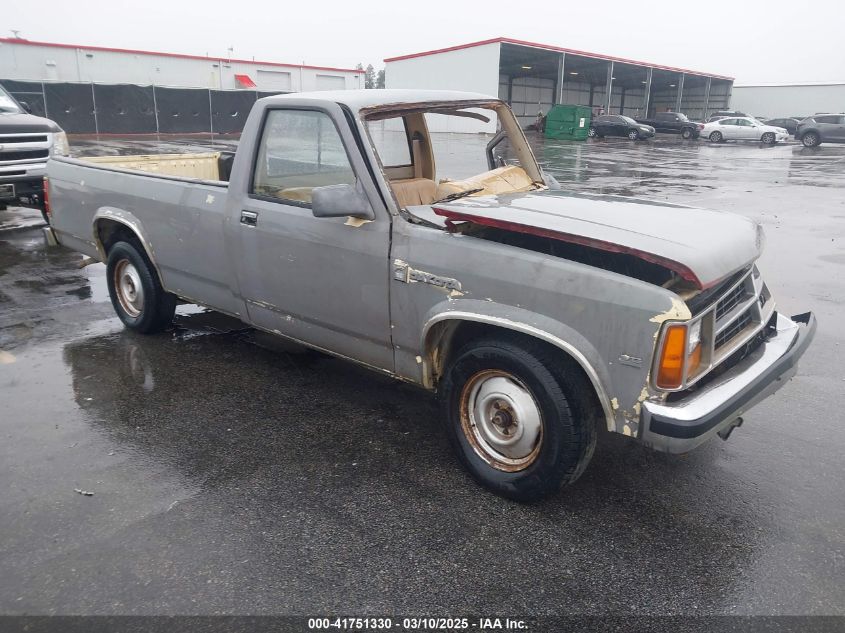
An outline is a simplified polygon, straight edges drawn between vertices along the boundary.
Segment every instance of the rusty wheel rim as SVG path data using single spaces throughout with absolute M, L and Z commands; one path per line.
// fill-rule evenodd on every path
M 478 456 L 491 466 L 504 472 L 515 472 L 527 468 L 536 460 L 542 444 L 544 422 L 540 408 L 530 391 L 518 378 L 503 370 L 484 370 L 473 375 L 463 387 L 460 400 L 460 416 L 463 433 Z
M 127 259 L 123 259 L 118 262 L 114 270 L 114 286 L 117 298 L 121 307 L 130 317 L 137 318 L 143 312 L 144 296 L 144 292 L 139 273 L 132 263 Z

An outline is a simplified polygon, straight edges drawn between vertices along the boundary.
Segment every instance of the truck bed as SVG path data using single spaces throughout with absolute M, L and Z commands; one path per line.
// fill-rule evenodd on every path
M 141 171 L 150 173 L 202 180 L 221 181 L 227 180 L 220 177 L 221 152 L 210 152 L 206 153 L 111 156 L 86 157 L 81 160 L 114 169 Z
M 232 269 L 225 256 L 224 239 L 228 182 L 221 178 L 221 152 L 192 154 L 51 159 L 48 164 L 49 188 L 51 199 L 51 224 L 60 243 L 98 260 L 104 260 L 103 242 L 109 239 L 109 232 L 122 225 L 145 237 L 147 254 L 159 271 L 163 286 L 168 290 L 188 299 L 202 298 L 224 311 L 237 314 L 241 309 L 232 302 Z

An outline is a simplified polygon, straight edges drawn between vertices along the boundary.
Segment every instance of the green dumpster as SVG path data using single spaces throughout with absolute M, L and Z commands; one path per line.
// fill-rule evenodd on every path
M 559 104 L 553 106 L 546 117 L 545 128 L 545 136 L 549 138 L 572 140 L 585 140 L 588 136 L 591 118 L 591 108 L 584 106 Z

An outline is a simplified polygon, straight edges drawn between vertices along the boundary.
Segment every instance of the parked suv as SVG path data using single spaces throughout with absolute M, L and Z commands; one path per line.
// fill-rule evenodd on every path
M 8 205 L 20 205 L 44 210 L 43 179 L 45 175 L 47 159 L 52 155 L 69 155 L 69 148 L 66 134 L 56 123 L 48 119 L 31 115 L 27 104 L 17 101 L 0 85 L 0 211 Z
M 845 114 L 820 114 L 806 118 L 799 124 L 795 133 L 795 138 L 800 141 L 807 147 L 814 147 L 824 142 L 845 143 Z
M 653 127 L 656 131 L 661 132 L 678 133 L 685 139 L 698 138 L 701 130 L 704 126 L 703 124 L 691 121 L 685 114 L 674 112 L 657 112 L 652 118 L 635 119 L 639 123 Z

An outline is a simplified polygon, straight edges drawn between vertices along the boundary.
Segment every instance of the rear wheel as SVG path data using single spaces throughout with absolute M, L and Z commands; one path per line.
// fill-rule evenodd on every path
M 630 130 L 627 135 L 629 139 L 634 140 L 638 140 L 640 137 L 639 132 L 636 130 Z
M 598 136 L 598 135 L 595 129 L 592 126 L 589 128 L 588 135 L 590 138 L 594 138 Z
M 128 328 L 144 333 L 152 333 L 161 331 L 170 325 L 174 316 L 177 299 L 174 295 L 163 290 L 156 272 L 147 257 L 137 245 L 130 242 L 121 241 L 114 244 L 109 251 L 107 262 L 107 283 L 112 304 L 119 318 Z
M 815 132 L 806 132 L 802 137 L 802 142 L 805 147 L 817 147 L 820 143 L 820 136 Z
M 681 137 L 684 139 L 688 139 L 692 138 L 693 134 L 692 130 L 689 128 L 683 128 L 681 132 Z
M 504 336 L 471 342 L 459 350 L 447 368 L 439 388 L 440 402 L 448 436 L 461 462 L 477 481 L 497 494 L 520 501 L 532 501 L 549 495 L 578 478 L 591 460 L 596 441 L 595 408 L 592 387 L 575 363 L 562 358 L 542 342 L 528 338 Z
M 723 136 L 720 132 L 716 131 L 714 131 L 709 135 L 709 139 L 711 142 L 718 143 L 723 141 Z
M 762 135 L 761 140 L 764 144 L 772 145 L 776 143 L 776 134 L 769 132 Z

